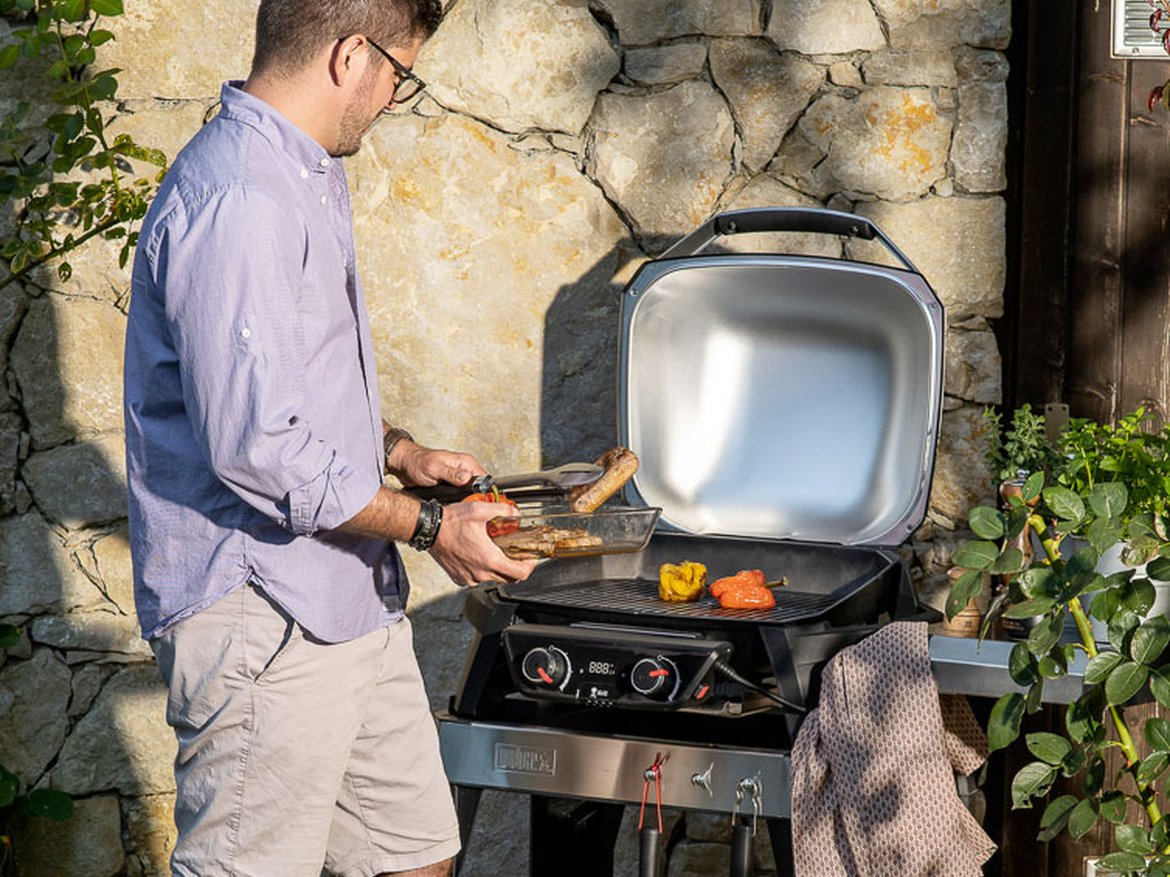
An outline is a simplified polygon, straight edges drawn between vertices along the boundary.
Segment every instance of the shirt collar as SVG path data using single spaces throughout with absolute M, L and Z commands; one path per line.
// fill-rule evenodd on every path
M 224 83 L 221 88 L 221 110 L 219 116 L 241 122 L 254 128 L 306 168 L 319 173 L 324 173 L 328 167 L 339 160 L 332 158 L 320 144 L 268 103 L 242 90 L 243 80 L 232 80 Z

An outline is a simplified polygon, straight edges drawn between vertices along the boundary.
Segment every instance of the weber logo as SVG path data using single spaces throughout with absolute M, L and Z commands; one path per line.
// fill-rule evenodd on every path
M 497 743 L 495 747 L 494 766 L 496 770 L 532 774 L 555 775 L 556 761 L 556 750 L 552 749 L 528 747 L 502 743 Z

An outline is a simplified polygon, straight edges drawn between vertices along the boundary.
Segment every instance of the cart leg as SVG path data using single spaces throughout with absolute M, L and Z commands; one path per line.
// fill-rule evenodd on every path
M 659 869 L 660 841 L 660 833 L 657 828 L 648 825 L 641 829 L 640 838 L 639 877 L 658 877 Z
M 624 811 L 624 804 L 585 801 L 531 795 L 530 877 L 600 877 L 613 874 L 614 848 Z
M 767 823 L 777 877 L 795 877 L 793 855 L 791 820 L 787 819 L 768 819 Z
M 470 838 L 482 792 L 480 788 L 456 785 L 451 787 L 459 828 L 461 848 L 454 861 L 453 870 L 454 877 L 459 874 Z
M 730 877 L 753 877 L 753 846 L 754 834 L 752 824 L 741 816 L 734 824 L 731 850 Z

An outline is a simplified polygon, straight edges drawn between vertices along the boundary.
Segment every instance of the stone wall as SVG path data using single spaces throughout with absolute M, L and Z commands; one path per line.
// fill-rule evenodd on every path
M 825 205 L 871 217 L 925 274 L 948 308 L 946 401 L 929 517 L 905 549 L 925 593 L 936 603 L 952 546 L 971 503 L 987 497 L 979 409 L 1000 399 L 1000 363 L 988 322 L 1002 315 L 1005 243 L 1006 46 L 1010 38 L 1008 0 L 457 0 L 416 68 L 433 88 L 412 114 L 382 121 L 348 166 L 386 416 L 428 443 L 468 449 L 499 472 L 592 457 L 615 442 L 614 343 L 619 289 L 637 265 L 720 209 L 764 205 Z M 170 844 L 173 742 L 163 719 L 164 693 L 134 619 L 126 538 L 120 410 L 121 349 L 128 281 L 110 249 L 94 245 L 73 259 L 74 277 L 63 284 L 49 271 L 0 293 L 0 362 L 8 391 L 0 395 L 0 619 L 18 623 L 28 633 L 23 646 L 0 658 L 0 760 L 27 781 L 62 789 L 78 799 L 78 813 L 66 828 L 33 824 L 18 840 L 28 874 L 104 877 L 164 874 Z M 172 155 L 198 127 L 222 79 L 246 74 L 256 0 L 212 3 L 196 15 L 175 0 L 130 4 L 98 64 L 122 68 L 118 127 Z M 446 702 L 464 658 L 470 630 L 460 619 L 461 596 L 428 559 L 408 551 L 419 653 L 435 706 Z M 468 852 L 467 875 L 520 873 L 525 859 L 524 798 L 488 793 Z M 726 873 L 725 820 L 674 813 L 672 876 Z M 622 873 L 635 873 L 633 828 L 622 833 Z M 815 252 L 843 253 L 836 239 L 800 242 Z M 14 80 L 0 81 L 0 106 L 10 106 Z M 872 259 L 872 247 L 858 245 L 851 254 Z

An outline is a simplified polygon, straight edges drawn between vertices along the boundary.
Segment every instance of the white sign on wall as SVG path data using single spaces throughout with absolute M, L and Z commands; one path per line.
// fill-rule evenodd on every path
M 1170 59 L 1162 44 L 1161 36 L 1150 27 L 1151 16 L 1155 11 L 1149 0 L 1111 0 L 1112 25 L 1111 32 L 1111 57 L 1118 58 L 1162 60 Z M 1160 23 L 1164 30 L 1170 27 L 1170 15 L 1163 15 Z

